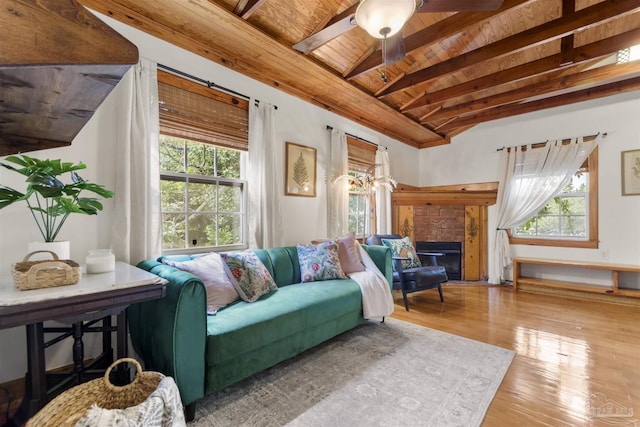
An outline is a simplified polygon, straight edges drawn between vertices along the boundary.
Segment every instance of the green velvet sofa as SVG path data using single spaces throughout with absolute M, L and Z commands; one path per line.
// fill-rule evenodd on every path
M 301 283 L 296 246 L 253 250 L 268 269 L 280 289 L 252 303 L 240 301 L 226 307 L 214 315 L 207 316 L 205 287 L 198 277 L 155 260 L 142 261 L 137 266 L 168 280 L 165 298 L 131 305 L 128 310 L 129 328 L 134 349 L 142 359 L 146 369 L 157 371 L 173 377 L 178 386 L 187 417 L 193 419 L 195 412 L 195 402 L 201 398 L 311 348 L 364 322 L 360 288 L 352 279 L 343 279 Z M 382 246 L 363 246 L 392 287 L 392 262 L 390 250 Z M 168 257 L 178 262 L 192 258 L 185 255 Z

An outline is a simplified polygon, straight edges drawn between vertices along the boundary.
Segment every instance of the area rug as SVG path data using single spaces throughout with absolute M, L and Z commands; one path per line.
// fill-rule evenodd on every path
M 340 427 L 377 426 L 479 426 L 514 356 L 514 352 L 498 347 L 394 319 L 387 319 L 385 323 L 369 322 L 297 356 L 199 401 L 196 407 L 196 419 L 188 426 L 289 426 L 293 427 L 330 426 Z

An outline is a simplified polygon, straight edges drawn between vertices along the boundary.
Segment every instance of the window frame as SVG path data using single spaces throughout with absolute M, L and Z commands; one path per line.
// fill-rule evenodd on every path
M 375 158 L 377 149 L 377 145 L 367 142 L 347 134 L 348 164 L 348 174 L 364 174 L 367 170 L 375 165 Z M 369 202 L 371 211 L 370 222 L 371 220 L 371 234 L 376 234 L 376 201 L 375 192 L 371 191 Z M 363 227 L 366 227 L 366 217 L 368 213 L 366 211 L 366 199 L 365 201 L 365 209 L 363 221 Z M 359 235 L 356 231 L 356 238 L 361 239 L 357 236 L 364 236 L 366 233 L 364 229 Z M 367 196 L 366 192 L 357 192 L 362 195 L 366 198 Z M 351 221 L 351 214 L 347 219 L 348 225 Z M 349 197 L 356 192 L 349 190 Z M 375 170 L 371 173 L 375 174 Z
M 588 239 L 580 239 L 568 237 L 564 238 L 526 237 L 520 237 L 514 236 L 510 229 L 508 232 L 510 244 L 519 245 L 542 246 L 584 248 L 597 249 L 599 244 L 598 228 L 598 147 L 596 146 L 588 158 L 589 172 L 589 180 L 588 178 L 589 192 L 587 197 L 588 209 L 587 213 L 588 219 L 587 218 Z
M 162 242 L 162 254 L 191 254 L 212 251 L 217 252 L 248 249 L 248 184 L 246 178 L 248 136 L 247 129 L 242 128 L 234 134 L 233 127 L 203 129 L 204 133 L 199 134 L 202 139 L 188 137 L 188 126 L 198 129 L 197 122 L 186 122 L 185 128 L 180 127 L 180 121 L 174 119 L 178 116 L 172 115 L 163 126 L 161 114 L 160 135 L 181 140 L 186 148 L 191 144 L 205 144 L 215 148 L 215 156 L 218 156 L 220 149 L 231 149 L 239 152 L 240 178 L 231 178 L 217 175 L 217 159 L 214 159 L 214 175 L 202 175 L 194 173 L 188 173 L 189 168 L 186 164 L 186 149 L 182 172 L 160 170 L 160 181 L 178 181 L 184 183 L 183 203 L 181 211 L 165 211 L 161 209 L 161 215 L 170 214 L 179 214 L 186 215 L 185 226 L 185 238 L 183 247 L 166 248 L 163 233 Z M 188 185 L 190 181 L 220 186 L 228 185 L 232 187 L 240 188 L 239 212 L 223 212 L 219 210 L 219 203 L 220 195 L 216 187 L 216 201 L 215 212 L 205 212 L 217 216 L 227 214 L 240 217 L 240 242 L 228 245 L 206 246 L 194 246 L 190 244 L 188 217 L 194 211 L 189 211 L 188 200 L 189 189 Z M 218 90 L 164 71 L 158 70 L 158 81 L 193 94 L 205 97 L 246 111 L 248 121 L 248 102 L 226 93 Z M 219 236 L 219 222 L 216 218 L 216 241 Z M 239 135 L 246 135 L 246 144 L 239 140 Z M 229 132 L 228 138 L 219 132 Z M 243 124 L 237 120 L 231 123 Z M 182 134 L 184 129 L 187 133 Z

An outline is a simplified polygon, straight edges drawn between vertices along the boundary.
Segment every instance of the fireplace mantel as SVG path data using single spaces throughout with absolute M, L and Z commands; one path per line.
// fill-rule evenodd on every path
M 498 187 L 498 182 L 486 182 L 484 183 L 462 184 L 456 185 L 421 187 L 416 187 L 405 184 L 399 184 L 392 194 L 392 201 L 393 205 L 413 206 L 418 205 L 477 205 L 488 206 L 496 203 Z

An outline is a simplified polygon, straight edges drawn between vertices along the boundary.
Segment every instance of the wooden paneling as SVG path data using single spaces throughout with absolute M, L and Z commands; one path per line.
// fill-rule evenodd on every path
M 481 261 L 480 252 L 488 249 L 480 247 L 482 240 L 480 236 L 486 231 L 481 230 L 480 206 L 465 206 L 465 237 L 463 255 L 464 253 L 464 273 L 463 280 L 473 281 L 477 281 L 481 279 Z
M 443 137 L 427 129 L 418 123 L 400 114 L 391 107 L 348 83 L 340 77 L 295 51 L 227 10 L 209 2 L 197 2 L 179 3 L 172 0 L 125 0 L 115 1 L 81 0 L 83 4 L 144 31 L 255 79 L 362 124 L 407 144 L 417 147 L 423 142 L 444 141 Z M 256 11 L 251 19 L 259 19 L 260 11 Z
M 635 0 L 505 0 L 499 10 L 487 12 L 460 12 L 414 13 L 402 30 L 406 54 L 402 60 L 384 66 L 379 41 L 350 21 L 359 0 L 233 0 L 177 2 L 170 0 L 80 0 L 85 4 L 105 14 L 225 66 L 417 148 L 427 148 L 449 143 L 450 139 L 479 123 L 638 89 L 637 77 L 640 61 L 618 68 L 611 66 L 618 50 L 640 43 L 636 33 L 640 28 L 640 4 Z
M 485 206 L 495 204 L 498 186 L 498 182 L 489 182 L 491 183 L 469 184 L 433 187 L 425 187 L 417 189 L 406 187 L 400 184 L 392 194 L 392 204 L 401 206 L 408 205 L 417 205 L 426 204 L 441 205 L 445 204 L 454 205 L 481 205 Z

